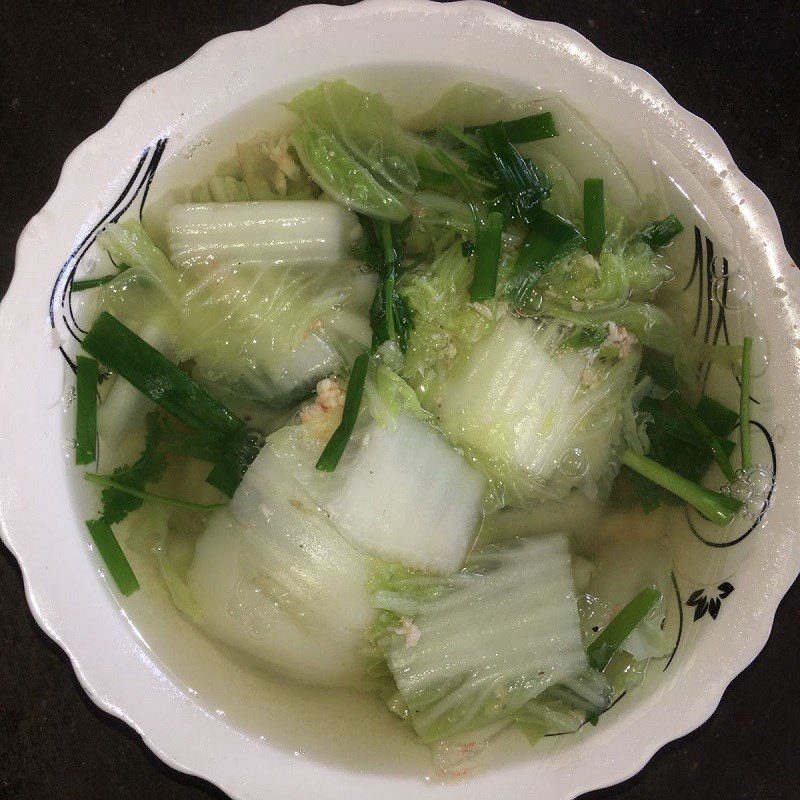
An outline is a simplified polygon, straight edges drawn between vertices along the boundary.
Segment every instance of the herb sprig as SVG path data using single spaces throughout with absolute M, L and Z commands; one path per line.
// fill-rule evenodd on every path
M 379 281 L 370 310 L 370 323 L 372 330 L 372 349 L 375 350 L 386 341 L 395 341 L 403 353 L 406 352 L 410 333 L 414 326 L 411 311 L 403 296 L 398 292 L 396 286 L 402 255 L 402 248 L 406 230 L 397 226 L 391 226 L 387 221 L 374 221 L 369 225 L 365 226 L 368 243 L 368 262 L 379 275 Z

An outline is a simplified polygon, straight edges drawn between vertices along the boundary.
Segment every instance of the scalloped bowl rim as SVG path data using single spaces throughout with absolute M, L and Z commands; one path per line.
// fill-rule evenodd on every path
M 787 253 L 775 212 L 764 194 L 734 167 L 729 151 L 711 125 L 679 106 L 659 83 L 644 70 L 605 55 L 581 35 L 561 24 L 526 20 L 502 8 L 474 0 L 441 5 L 423 0 L 367 0 L 356 5 L 340 7 L 316 5 L 298 7 L 259 29 L 226 34 L 210 41 L 182 64 L 131 91 L 112 119 L 75 149 L 66 160 L 53 195 L 23 231 L 18 244 L 16 270 L 0 312 L 0 333 L 5 343 L 11 338 L 12 316 L 23 313 L 25 298 L 20 296 L 20 283 L 36 269 L 25 252 L 46 238 L 49 229 L 60 224 L 52 214 L 73 186 L 81 184 L 81 163 L 93 160 L 93 153 L 118 150 L 127 128 L 154 90 L 201 72 L 209 63 L 224 62 L 226 55 L 238 52 L 242 43 L 252 46 L 260 37 L 307 28 L 322 17 L 330 21 L 403 12 L 414 20 L 429 14 L 444 14 L 464 21 L 472 19 L 501 30 L 536 32 L 557 38 L 579 58 L 584 57 L 642 93 L 694 136 L 695 153 L 726 167 L 725 191 L 746 199 L 768 246 L 774 275 L 780 274 L 800 290 L 796 267 Z M 252 774 L 241 774 L 219 755 L 237 744 L 237 733 L 224 725 L 206 725 L 202 733 L 214 740 L 204 748 L 185 736 L 197 712 L 178 692 L 156 691 L 151 670 L 149 679 L 161 705 L 117 703 L 112 675 L 133 657 L 125 648 L 113 653 L 114 661 L 108 664 L 76 636 L 76 626 L 58 620 L 58 601 L 34 557 L 30 556 L 17 533 L 19 509 L 13 508 L 12 491 L 0 491 L 0 536 L 20 563 L 27 600 L 38 624 L 68 655 L 78 679 L 90 698 L 101 708 L 130 725 L 159 758 L 180 771 L 210 780 L 233 797 L 257 797 L 272 788 Z M 688 698 L 681 709 L 662 709 L 658 721 L 670 723 L 649 739 L 635 735 L 641 719 L 631 723 L 621 736 L 598 738 L 597 756 L 552 778 L 550 798 L 568 800 L 582 793 L 623 781 L 638 772 L 663 745 L 694 730 L 713 714 L 728 684 L 756 658 L 768 639 L 777 606 L 800 571 L 800 546 L 786 541 L 787 533 L 781 541 L 785 567 L 781 574 L 772 576 L 761 612 L 750 625 L 748 643 L 703 690 Z M 288 776 L 283 797 L 306 797 L 313 789 L 321 798 L 364 797 L 379 789 L 389 798 L 411 797 L 421 790 L 420 782 L 396 781 L 376 775 L 347 774 L 321 764 L 287 760 L 291 757 L 278 752 L 273 766 L 285 769 Z M 502 771 L 476 777 L 472 783 L 427 788 L 442 797 L 475 798 L 493 796 L 505 785 L 519 787 L 518 779 L 524 779 L 524 766 L 516 765 L 511 776 Z M 172 712 L 184 725 L 184 732 L 158 724 L 156 715 Z M 11 486 L 12 474 L 5 463 L 0 469 L 4 486 Z M 609 760 L 609 748 L 624 749 L 625 759 Z M 800 316 L 791 297 L 786 302 L 795 323 Z M 135 635 L 128 629 L 128 644 L 135 648 Z

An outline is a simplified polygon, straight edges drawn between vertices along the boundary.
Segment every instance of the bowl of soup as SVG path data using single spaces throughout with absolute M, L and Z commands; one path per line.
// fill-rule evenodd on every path
M 43 629 L 64 648 L 92 700 L 130 724 L 166 763 L 214 782 L 233 797 L 386 797 L 516 795 L 567 798 L 630 777 L 664 744 L 698 726 L 765 643 L 778 602 L 798 573 L 797 509 L 789 478 L 797 472 L 797 430 L 784 394 L 798 389 L 796 274 L 769 201 L 738 171 L 720 138 L 640 69 L 608 58 L 573 31 L 480 3 L 379 2 L 344 7 L 304 6 L 257 30 L 216 38 L 183 65 L 133 91 L 112 121 L 69 156 L 54 196 L 22 232 L 13 283 L 2 305 L 4 408 L 2 535 L 21 564 L 30 605 Z

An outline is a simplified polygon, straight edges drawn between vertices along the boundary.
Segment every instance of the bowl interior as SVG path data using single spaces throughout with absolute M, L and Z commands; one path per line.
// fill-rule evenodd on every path
M 742 268 L 741 244 L 735 233 L 736 209 L 722 208 L 711 187 L 697 176 L 697 164 L 688 164 L 674 152 L 670 135 L 656 128 L 630 127 L 613 106 L 588 103 L 585 88 L 571 92 L 563 84 L 535 85 L 509 79 L 499 73 L 429 64 L 376 64 L 322 74 L 318 78 L 347 77 L 365 88 L 382 91 L 403 118 L 413 118 L 455 82 L 469 81 L 499 89 L 523 101 L 558 96 L 575 107 L 612 147 L 639 193 L 680 216 L 687 230 L 668 255 L 677 275 L 666 289 L 664 298 L 697 343 L 739 343 L 744 333 L 756 336 L 754 399 L 758 402 L 753 438 L 754 458 L 774 471 L 773 413 L 767 381 L 768 347 L 753 310 L 756 291 Z M 176 611 L 152 564 L 132 556 L 144 589 L 124 603 L 124 610 L 153 663 L 166 678 L 191 696 L 208 714 L 220 718 L 240 733 L 296 755 L 359 772 L 415 776 L 431 773 L 429 751 L 417 745 L 408 731 L 375 700 L 356 693 L 312 690 L 279 680 L 209 640 Z M 649 712 L 667 689 L 683 681 L 707 629 L 692 620 L 699 603 L 686 607 L 687 600 L 700 590 L 706 604 L 726 593 L 717 587 L 736 584 L 736 575 L 745 570 L 760 520 L 743 518 L 734 530 L 721 531 L 680 509 L 669 507 L 647 516 L 635 514 L 626 521 L 635 536 L 670 536 L 675 553 L 674 595 L 670 599 L 668 625 L 677 642 L 673 659 L 652 663 L 644 687 L 624 698 L 603 717 L 601 728 L 549 739 L 531 751 L 522 736 L 512 731 L 502 734 L 504 742 L 481 755 L 481 764 L 492 768 L 523 760 L 534 769 L 548 771 L 564 768 L 585 749 L 605 726 L 618 730 Z M 213 121 L 193 120 L 169 136 L 144 203 L 144 218 L 158 240 L 163 210 L 174 201 L 178 191 L 210 175 L 218 164 L 233 154 L 235 144 L 262 130 L 285 128 L 291 117 L 280 105 L 316 80 L 309 77 L 251 101 Z M 721 362 L 703 366 L 707 392 L 734 408 L 738 402 L 739 388 L 735 366 Z M 68 467 L 80 519 L 89 500 L 72 467 Z M 717 611 L 722 625 L 730 612 L 722 597 Z M 63 439 L 71 436 L 71 418 L 64 416 Z M 715 489 L 725 482 L 716 473 L 706 482 Z

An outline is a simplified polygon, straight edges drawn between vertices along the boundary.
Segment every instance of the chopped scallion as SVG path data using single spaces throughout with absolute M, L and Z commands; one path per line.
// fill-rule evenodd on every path
M 140 588 L 139 584 L 127 558 L 116 539 L 111 526 L 101 520 L 88 520 L 86 524 L 92 539 L 106 566 L 112 578 L 122 594 L 127 597 Z
M 439 191 L 444 190 L 446 191 L 451 190 L 457 185 L 454 176 L 450 173 L 423 167 L 419 167 L 420 183 L 422 187 Z
M 349 377 L 344 406 L 342 420 L 325 447 L 316 464 L 318 470 L 329 472 L 334 471 L 347 446 L 358 416 L 369 364 L 369 352 L 364 352 L 356 358 Z
M 377 220 L 373 223 L 380 242 L 383 254 L 384 264 L 388 269 L 397 264 L 398 259 L 398 255 L 394 246 L 391 227 L 390 223 L 385 220 Z
M 741 502 L 729 496 L 708 489 L 683 477 L 674 471 L 643 455 L 628 449 L 622 453 L 621 463 L 666 490 L 672 493 L 694 507 L 703 517 L 720 526 L 727 525 L 742 508 Z
M 529 229 L 518 255 L 509 294 L 511 301 L 518 305 L 524 305 L 534 287 L 548 267 L 580 245 L 581 241 L 580 233 L 567 221 L 556 215 L 541 209 L 537 209 L 528 216 Z
M 79 292 L 98 287 L 104 285 L 119 276 L 113 274 L 96 278 L 75 280 L 71 284 L 71 292 Z
M 496 292 L 501 245 L 501 240 L 504 221 L 502 214 L 498 212 L 490 212 L 485 221 L 477 225 L 475 247 L 475 262 L 473 278 L 470 290 L 470 302 L 480 302 L 493 298 Z
M 466 133 L 460 130 L 456 126 L 449 124 L 445 126 L 446 132 L 454 139 L 461 144 L 479 154 L 485 156 L 486 152 L 479 142 Z
M 532 115 L 501 123 L 510 142 L 514 144 L 520 144 L 559 136 L 553 116 L 549 111 L 538 114 Z M 465 133 L 479 133 L 485 125 L 465 129 Z
M 606 668 L 613 657 L 632 632 L 647 616 L 650 611 L 663 598 L 661 593 L 655 586 L 643 590 L 620 611 L 609 623 L 595 640 L 587 647 L 587 655 L 590 665 L 595 669 L 601 672 Z
M 82 342 L 83 348 L 111 370 L 126 380 L 156 403 L 190 427 L 196 429 L 229 433 L 244 428 L 244 423 L 156 349 L 151 346 L 109 313 L 101 312 Z
M 645 241 L 651 248 L 662 247 L 666 245 L 676 236 L 684 230 L 682 223 L 672 213 L 663 220 L 651 223 L 640 234 L 641 239 Z
M 221 447 L 217 447 L 217 452 L 212 454 L 211 459 L 215 464 L 205 481 L 229 497 L 232 497 L 242 478 L 250 465 L 256 458 L 264 444 L 265 440 L 264 435 L 259 431 L 251 429 L 246 429 L 227 435 L 224 439 Z
M 396 341 L 402 352 L 406 352 L 409 334 L 414 325 L 409 308 L 404 299 L 397 290 L 397 269 L 401 260 L 401 254 L 396 243 L 398 237 L 393 235 L 391 226 L 387 221 L 374 222 L 374 256 L 372 265 L 378 272 L 380 277 L 370 310 L 370 323 L 372 330 L 372 349 L 375 350 L 387 340 Z
M 393 268 L 383 281 L 383 289 L 384 295 L 383 300 L 386 311 L 386 330 L 388 340 L 395 341 L 397 337 L 395 322 L 394 303 L 396 277 Z
M 130 268 L 129 264 L 121 263 L 118 265 L 114 264 L 117 269 L 117 274 L 112 274 L 94 278 L 73 280 L 70 285 L 70 292 L 79 292 L 98 287 L 103 285 L 111 281 L 118 276 L 118 274 Z
M 140 499 L 183 509 L 202 511 L 207 511 L 225 507 L 227 503 L 204 504 L 172 498 L 139 490 L 129 486 L 108 476 L 91 473 L 87 473 L 83 476 L 90 482 L 107 488 L 111 488 Z
M 469 197 L 476 198 L 480 198 L 480 192 L 472 175 L 458 164 L 446 153 L 440 148 L 436 148 L 433 152 L 434 156 L 461 188 L 464 193 Z
M 704 394 L 695 408 L 697 412 L 708 427 L 714 434 L 724 439 L 732 433 L 739 421 L 738 413 L 726 407 L 718 401 Z
M 527 222 L 529 214 L 537 208 L 539 203 L 549 195 L 551 187 L 545 176 L 529 161 L 524 158 L 511 143 L 502 122 L 480 128 L 480 135 L 489 153 L 489 162 L 500 188 L 507 197 L 516 215 Z
M 76 361 L 76 435 L 75 440 L 76 464 L 81 465 L 92 463 L 96 460 L 97 442 L 97 389 L 99 373 L 99 364 L 95 359 L 78 355 Z
M 697 433 L 692 427 L 676 416 L 668 413 L 663 409 L 661 403 L 652 397 L 646 397 L 639 403 L 638 410 L 647 413 L 650 418 L 649 424 L 672 437 L 690 446 L 694 449 L 711 450 L 704 445 L 704 441 L 699 441 Z M 716 438 L 720 446 L 728 458 L 735 448 L 735 444 L 729 440 L 711 432 Z M 699 410 L 694 413 L 704 422 Z
M 606 237 L 604 195 L 604 184 L 602 179 L 585 179 L 584 184 L 584 236 L 586 243 L 586 249 L 595 256 L 599 255 Z
M 751 337 L 744 337 L 743 344 L 741 375 L 740 408 L 739 421 L 740 427 L 741 467 L 746 470 L 750 468 L 752 464 L 750 437 L 750 387 L 751 365 L 751 354 L 753 341 Z

